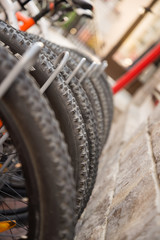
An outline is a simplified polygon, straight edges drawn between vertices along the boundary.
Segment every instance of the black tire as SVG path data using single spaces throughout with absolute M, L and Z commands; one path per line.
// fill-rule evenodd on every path
M 36 86 L 27 75 L 22 72 L 16 79 L 5 95 L 0 101 L 0 116 L 9 133 L 10 137 L 13 142 L 19 157 L 22 167 L 26 185 L 27 194 L 29 201 L 28 211 L 29 215 L 29 226 L 28 239 L 47 240 L 68 239 L 72 240 L 74 233 L 74 220 L 75 190 L 73 176 L 73 172 L 65 144 L 57 122 L 46 101 L 40 94 Z M 4 48 L 0 47 L 0 82 L 2 82 L 5 77 L 16 62 L 14 58 Z
M 90 77 L 90 79 L 94 86 L 98 96 L 101 106 L 103 114 L 104 124 L 104 143 L 105 145 L 106 141 L 108 138 L 111 126 L 113 115 L 113 99 L 111 89 L 108 82 L 107 81 L 107 77 L 105 73 L 102 73 L 97 79 L 93 77 Z M 78 61 L 83 57 L 85 57 L 87 61 L 85 62 L 84 66 L 84 70 L 85 72 L 93 61 L 87 56 L 82 55 L 82 54 L 75 50 L 71 50 L 73 58 Z
M 111 115 L 110 108 L 108 107 L 110 103 L 107 96 L 108 92 L 106 90 L 106 86 L 104 82 L 103 83 L 103 79 L 100 79 L 100 76 L 98 80 L 96 78 L 92 77 L 91 76 L 91 80 L 94 85 L 95 88 L 97 93 L 100 100 L 101 106 L 103 110 L 104 126 L 105 131 L 103 132 L 105 133 L 104 136 L 104 143 L 105 145 L 106 141 L 108 138 L 111 126 L 111 119 L 112 121 Z
M 96 91 L 94 86 L 92 82 L 89 78 L 85 78 L 85 79 L 82 83 L 82 85 L 87 95 L 93 109 L 93 110 L 95 117 L 97 128 L 98 135 L 99 139 L 99 151 L 101 154 L 102 149 L 104 145 L 104 131 L 105 133 L 104 120 L 103 113 L 99 98 Z M 72 59 L 72 61 L 70 61 L 69 65 L 73 71 L 74 67 L 75 68 L 82 58 L 83 57 L 87 57 L 78 53 L 74 50 L 64 47 L 60 46 L 61 48 L 62 49 L 70 52 L 70 59 Z M 83 75 L 86 70 L 86 68 L 82 67 L 76 74 L 77 78 L 79 78 Z M 52 49 L 56 50 L 58 47 L 56 44 L 52 43 Z
M 98 96 L 96 92 L 92 82 L 88 79 L 86 78 L 82 83 L 82 85 L 87 95 L 92 107 L 95 121 L 91 120 L 95 122 L 96 130 L 98 138 L 98 154 L 96 160 L 95 159 L 94 161 L 95 157 L 90 159 L 89 171 L 88 186 L 88 195 L 87 201 L 88 201 L 93 189 L 96 179 L 98 168 L 98 158 L 100 155 L 103 147 L 104 141 L 103 137 L 104 133 L 104 123 L 102 111 Z M 53 52 L 57 54 L 67 49 L 62 47 L 45 40 L 44 42 L 41 38 L 43 43 L 44 43 L 53 50 Z M 76 62 L 71 51 L 68 48 L 67 50 L 70 51 L 71 56 L 67 64 L 72 71 L 76 67 L 78 62 Z M 82 69 L 80 69 L 77 74 L 77 78 L 81 78 L 79 77 L 84 73 Z M 72 88 L 73 84 L 73 81 L 70 85 L 74 92 L 75 92 L 73 88 Z M 85 119 L 85 115 L 82 114 L 82 115 Z M 78 83 L 75 84 L 79 85 Z
M 102 80 L 102 85 L 104 88 L 106 92 L 105 96 L 107 97 L 107 102 L 108 112 L 109 124 L 108 133 L 106 135 L 106 141 L 107 141 L 110 131 L 112 123 L 114 111 L 113 98 L 113 93 L 111 87 L 108 82 L 106 73 L 104 71 L 100 76 L 100 77 Z
M 56 117 L 59 121 L 62 132 L 64 133 L 65 139 L 68 145 L 68 150 L 72 160 L 72 164 L 74 168 L 74 174 L 76 183 L 77 195 L 77 214 L 79 217 L 83 210 L 86 205 L 87 200 L 87 181 L 89 169 L 89 160 L 88 145 L 86 133 L 84 123 L 81 115 L 80 110 L 74 97 L 73 96 L 71 91 L 64 81 L 62 74 L 59 74 L 50 86 L 45 93 L 49 101 L 51 106 L 55 113 Z M 32 45 L 31 41 L 27 40 L 21 32 L 8 25 L 2 21 L 0 21 L 0 40 L 9 46 L 11 51 L 15 54 L 16 53 L 23 54 L 28 47 Z M 47 57 L 46 52 L 42 50 L 42 53 L 38 56 L 37 62 L 34 66 L 35 70 L 30 72 L 36 80 L 41 87 L 52 73 L 55 69 L 53 65 Z
M 94 85 L 90 78 L 86 77 L 82 82 L 82 85 L 84 88 L 92 104 L 93 109 L 94 107 L 94 112 L 95 114 L 98 127 L 98 131 L 101 144 L 101 152 L 104 145 L 104 141 L 105 123 L 103 111 L 100 100 Z M 82 58 L 83 57 L 87 58 L 85 56 L 82 56 L 76 53 L 75 51 L 71 50 L 70 49 L 70 53 L 72 58 L 76 65 L 79 63 Z M 78 77 L 79 75 L 79 79 L 85 73 L 87 69 L 86 66 L 86 61 L 83 66 L 81 68 L 77 74 Z
M 107 125 L 108 121 L 108 113 L 107 116 L 107 120 L 103 117 L 106 116 L 106 100 L 102 109 L 102 103 L 100 103 L 101 99 L 104 102 L 105 97 L 103 95 L 103 90 L 100 88 L 103 87 L 96 84 L 98 83 L 92 83 L 94 82 L 90 79 L 86 78 L 82 83 L 82 85 L 87 95 L 89 100 L 91 103 L 96 119 L 97 130 L 99 139 L 99 151 L 100 153 L 104 145 L 106 139 L 108 135 L 108 132 L 105 137 L 104 132 L 108 130 L 109 126 Z M 86 70 L 86 66 L 88 67 L 88 57 L 84 56 L 78 52 L 74 51 L 76 50 L 69 49 L 65 47 L 59 46 L 57 44 L 53 43 L 50 42 L 33 34 L 23 33 L 26 37 L 30 36 L 32 40 L 35 38 L 41 40 L 47 47 L 51 48 L 54 53 L 56 52 L 63 51 L 69 51 L 71 56 L 67 64 L 72 70 L 75 68 L 82 57 L 86 57 L 87 58 L 87 62 L 85 67 L 81 67 L 83 68 L 79 70 L 76 76 L 79 78 L 83 75 Z M 107 129 L 105 125 L 106 125 L 108 126 Z M 98 90 L 98 94 L 97 96 L 97 92 Z M 95 90 L 96 87 L 96 92 Z
M 80 108 L 85 125 L 89 147 L 89 160 L 90 158 L 89 167 L 89 173 L 88 179 L 87 181 L 88 185 L 87 202 L 91 194 L 95 181 L 97 173 L 98 160 L 100 153 L 100 146 L 97 129 L 97 125 L 95 120 L 95 116 L 89 100 L 83 88 L 76 77 L 74 77 L 71 81 L 69 85 Z M 43 42 L 45 44 L 45 48 L 47 55 L 51 61 L 61 53 L 65 50 L 62 48 L 38 36 L 32 34 L 24 33 L 25 37 L 30 40 L 34 42 L 39 41 Z M 64 77 L 66 81 L 69 74 L 70 75 L 73 69 L 73 62 L 71 58 L 70 58 L 61 73 L 65 76 Z

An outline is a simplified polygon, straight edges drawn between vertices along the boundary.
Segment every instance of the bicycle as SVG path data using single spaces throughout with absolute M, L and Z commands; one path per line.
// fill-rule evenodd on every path
M 74 208 L 75 198 L 73 175 L 72 169 L 70 165 L 70 159 L 68 155 L 66 146 L 56 120 L 46 101 L 41 95 L 37 87 L 28 75 L 23 70 L 16 78 L 16 80 L 3 95 L 0 100 L 0 116 L 2 123 L 0 131 L 1 135 L 0 141 L 1 149 L 0 187 L 0 194 L 1 198 L 0 205 L 0 220 L 4 223 L 9 222 L 9 226 L 17 226 L 12 229 L 0 234 L 0 238 L 11 239 L 73 239 L 74 231 Z M 0 76 L 1 86 L 10 71 L 10 68 L 14 66 L 16 62 L 15 58 L 3 47 L 0 46 Z

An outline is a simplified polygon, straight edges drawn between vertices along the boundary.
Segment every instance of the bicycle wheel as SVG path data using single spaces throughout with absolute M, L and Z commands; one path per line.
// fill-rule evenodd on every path
M 77 214 L 79 217 L 81 213 L 86 205 L 87 191 L 87 181 L 89 169 L 89 162 L 88 143 L 85 129 L 84 122 L 81 115 L 80 110 L 74 97 L 71 91 L 65 82 L 62 74 L 59 74 L 46 91 L 45 94 L 49 100 L 51 106 L 55 113 L 56 117 L 59 121 L 61 129 L 64 134 L 65 139 L 68 146 L 68 150 L 72 160 L 72 165 L 74 168 L 74 174 L 76 183 L 77 195 Z M 28 47 L 32 45 L 31 41 L 27 40 L 21 32 L 8 25 L 2 21 L 0 21 L 0 40 L 5 44 L 9 46 L 11 51 L 15 54 L 16 53 L 23 54 Z M 37 60 L 37 62 L 34 66 L 34 71 L 30 72 L 41 87 L 51 75 L 55 68 L 53 64 L 47 57 L 45 51 L 42 51 Z
M 103 115 L 104 123 L 104 141 L 103 141 L 105 145 L 105 143 L 108 137 L 110 131 L 113 115 L 113 100 L 112 96 L 111 89 L 107 81 L 107 79 L 105 73 L 102 73 L 97 79 L 93 77 L 90 77 L 90 80 L 93 84 L 99 99 L 101 106 Z M 93 61 L 87 56 L 82 55 L 82 54 L 75 50 L 71 50 L 71 52 L 73 59 L 77 62 L 79 62 L 82 57 L 86 57 L 86 61 L 84 65 L 84 70 L 85 72 Z
M 87 91 L 88 85 L 86 85 L 86 78 L 82 83 L 82 84 L 91 100 L 93 108 L 97 107 L 94 112 L 96 112 L 95 113 L 99 128 L 99 135 L 101 139 L 102 143 L 102 147 L 106 142 L 107 138 L 108 138 L 111 126 L 113 115 L 113 101 L 111 89 L 108 83 L 106 74 L 104 72 L 99 76 L 98 81 L 94 77 L 90 77 L 89 80 L 94 87 L 98 96 L 99 101 L 101 106 L 101 108 L 96 105 L 94 105 L 94 102 L 97 102 L 95 96 L 93 94 L 94 91 L 92 89 L 92 95 L 90 91 Z M 93 61 L 87 56 L 74 49 L 69 49 L 65 47 L 63 47 L 64 50 L 68 50 L 69 51 L 72 58 L 75 63 L 73 64 L 77 65 L 80 60 L 84 57 L 85 57 L 87 61 L 85 63 L 83 67 L 82 65 L 82 71 L 76 74 L 80 76 L 88 69 L 88 68 Z M 56 44 L 53 44 L 53 47 L 56 48 Z M 95 100 L 93 102 L 92 97 L 94 96 Z M 102 125 L 102 117 L 103 119 L 103 128 Z M 101 109 L 102 111 L 99 110 Z
M 94 111 L 93 112 L 94 116 L 94 119 L 90 117 L 95 123 L 96 131 L 98 136 L 99 156 L 100 154 L 103 146 L 102 143 L 102 137 L 104 134 L 104 124 L 102 111 L 98 97 L 96 92 L 93 86 L 92 81 L 86 78 L 85 81 L 82 82 L 83 89 L 84 89 L 86 94 L 87 94 L 88 99 L 91 104 L 92 109 L 89 108 L 90 112 Z M 71 56 L 70 57 L 67 63 L 66 63 L 70 70 L 71 68 L 72 72 L 77 65 L 77 61 L 79 61 L 81 60 L 80 56 L 83 57 L 85 57 L 76 53 L 73 50 L 65 47 L 59 46 L 58 45 L 33 34 L 23 32 L 23 35 L 33 40 L 41 41 L 49 48 L 53 51 L 53 55 L 58 54 L 63 51 L 69 51 Z M 83 74 L 85 72 L 81 69 L 79 69 L 76 75 L 78 80 Z M 52 60 L 53 56 L 51 55 L 51 51 L 48 51 L 48 53 Z M 79 87 L 79 85 L 76 81 L 76 83 Z M 86 125 L 88 125 L 87 122 Z
M 89 147 L 89 175 L 87 181 L 88 187 L 87 198 L 87 202 L 91 194 L 94 184 L 96 177 L 98 163 L 98 159 L 100 152 L 99 140 L 97 132 L 97 125 L 95 119 L 94 113 L 89 100 L 83 88 L 76 77 L 74 77 L 69 84 L 70 87 L 80 108 L 85 125 Z M 52 49 L 52 43 L 38 36 L 32 34 L 24 33 L 25 37 L 33 41 L 33 42 L 37 41 L 41 41 L 45 44 L 45 48 L 47 55 L 51 61 L 61 53 L 64 51 L 63 48 L 54 45 Z M 69 59 L 66 65 L 62 71 L 62 73 L 64 77 L 66 81 L 69 74 L 70 75 L 72 71 L 70 67 L 72 63 L 72 59 Z
M 108 82 L 106 73 L 104 71 L 100 76 L 100 77 L 102 80 L 102 86 L 105 90 L 105 95 L 107 98 L 108 113 L 109 123 L 108 131 L 106 135 L 106 142 L 109 135 L 110 130 L 112 123 L 114 111 L 113 99 L 113 95 L 111 87 Z
M 103 113 L 99 98 L 96 91 L 95 92 L 95 88 L 91 80 L 87 78 L 86 77 L 82 83 L 82 85 L 85 91 L 93 109 L 94 114 L 96 123 L 99 141 L 99 152 L 100 154 L 104 144 L 104 130 L 105 132 L 104 123 L 105 119 L 104 121 Z M 70 59 L 67 63 L 69 67 L 73 70 L 77 66 L 78 62 L 83 58 L 81 57 L 86 57 L 81 54 L 76 53 L 76 51 L 65 47 L 60 46 L 60 47 L 57 44 L 49 42 L 50 41 L 45 40 L 44 42 L 48 44 L 46 45 L 51 48 L 52 48 L 53 51 L 58 51 L 58 49 L 61 48 L 61 50 L 68 51 L 70 52 Z M 76 73 L 77 78 L 79 78 L 83 75 L 86 70 L 86 68 L 83 68 L 82 66 L 82 68 L 78 70 L 77 75 Z
M 27 239 L 42 240 L 73 239 L 74 231 L 74 220 L 75 190 L 73 178 L 73 173 L 70 161 L 64 141 L 57 122 L 46 101 L 40 94 L 37 88 L 31 79 L 23 72 L 17 78 L 5 95 L 0 101 L 0 118 L 3 123 L 3 127 L 0 131 L 0 150 L 1 154 L 0 183 L 0 221 L 6 219 L 12 221 L 17 220 L 17 227 L 0 234 L 0 239 L 22 239 L 22 235 Z M 0 47 L 0 81 L 1 83 L 15 63 L 15 59 L 4 48 Z M 23 196 L 17 188 L 26 190 Z M 12 182 L 11 179 L 16 177 L 16 181 Z
M 89 78 L 85 78 L 81 83 L 91 103 L 95 117 L 96 125 L 97 125 L 97 129 L 99 140 L 99 154 L 100 156 L 103 146 L 103 142 L 104 126 L 104 122 L 102 110 L 100 102 L 98 96 L 96 92 L 93 84 L 90 80 Z M 79 61 L 80 63 L 81 58 L 76 59 L 78 58 L 73 54 L 72 50 L 70 50 L 70 54 L 72 59 L 72 62 L 70 62 L 70 65 L 72 69 L 74 69 L 78 63 Z M 85 71 L 85 70 L 82 65 L 82 68 L 78 70 L 77 75 L 78 78 L 80 79 L 83 75 Z

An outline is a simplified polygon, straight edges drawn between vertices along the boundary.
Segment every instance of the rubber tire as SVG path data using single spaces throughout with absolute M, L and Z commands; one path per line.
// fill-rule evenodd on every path
M 80 108 L 85 125 L 88 140 L 89 146 L 89 160 L 90 158 L 89 167 L 89 174 L 87 182 L 88 186 L 87 201 L 88 201 L 93 189 L 97 174 L 98 160 L 100 153 L 100 146 L 97 129 L 97 125 L 95 120 L 95 116 L 90 102 L 83 88 L 76 77 L 74 77 L 71 81 L 69 85 Z M 60 53 L 64 52 L 63 48 L 62 48 L 57 45 L 55 45 L 41 37 L 37 36 L 33 34 L 24 33 L 25 37 L 30 40 L 34 42 L 39 41 L 43 42 L 45 45 L 45 49 L 47 53 L 50 60 L 50 61 L 54 61 L 55 57 L 57 57 Z M 62 73 L 64 76 L 66 81 L 73 69 L 73 62 L 71 58 L 67 61 L 67 62 Z
M 23 71 L 16 79 L 5 95 L 0 101 L 0 116 L 6 126 L 11 138 L 13 141 L 19 154 L 26 182 L 29 201 L 29 239 L 48 240 L 67 239 L 73 239 L 74 231 L 74 221 L 75 187 L 73 177 L 73 171 L 71 167 L 71 163 L 63 137 L 59 129 L 59 126 L 45 99 L 41 95 L 37 87 Z M 0 47 L 0 82 L 2 82 L 5 77 L 15 64 L 15 60 L 4 48 Z
M 92 81 L 89 80 L 91 79 L 86 78 L 85 81 L 82 82 L 82 85 L 85 91 L 92 106 L 95 117 L 95 121 L 96 121 L 98 135 L 99 141 L 99 153 L 100 151 L 100 154 L 104 144 L 104 121 L 103 117 L 102 108 L 100 104 L 100 102 L 94 87 Z M 71 49 L 65 47 L 59 46 L 57 44 L 49 42 L 50 41 L 45 40 L 45 41 L 41 38 L 40 38 L 43 43 L 47 44 L 47 46 L 51 48 L 54 52 L 59 50 L 57 49 L 61 49 L 61 51 L 69 51 L 70 55 L 70 58 L 67 64 L 72 70 L 77 66 L 77 64 L 81 59 L 80 55 Z M 84 74 L 85 68 L 84 70 L 82 66 L 82 69 L 79 69 L 76 76 L 79 78 Z M 26 37 L 28 35 L 28 33 L 24 33 Z M 33 37 L 33 34 L 29 34 L 32 37 Z
M 68 145 L 68 150 L 72 160 L 72 165 L 74 168 L 74 174 L 76 183 L 77 195 L 77 213 L 78 217 L 79 217 L 86 205 L 88 197 L 88 187 L 87 182 L 89 170 L 89 155 L 87 137 L 83 120 L 81 115 L 80 110 L 74 97 L 71 91 L 64 81 L 62 74 L 59 74 L 57 77 L 46 91 L 45 93 L 56 116 L 60 124 L 61 129 L 64 134 L 66 141 Z M 0 40 L 10 47 L 10 49 L 14 54 L 18 53 L 22 55 L 32 44 L 32 42 L 26 39 L 22 33 L 0 20 Z M 53 65 L 46 56 L 46 52 L 42 50 L 40 54 L 34 67 L 35 70 L 30 72 L 36 80 L 41 87 L 55 69 Z
M 111 89 L 109 83 L 108 83 L 106 74 L 103 72 L 97 79 L 93 77 L 90 77 L 90 79 L 93 84 L 98 95 L 102 110 L 103 114 L 104 124 L 104 144 L 105 144 L 108 138 L 112 122 L 113 114 L 113 97 Z M 70 50 L 71 53 L 73 58 L 77 61 L 77 64 L 81 59 L 83 57 L 87 58 L 86 59 L 86 61 L 84 65 L 84 70 L 86 71 L 93 61 L 87 56 L 85 55 L 83 55 L 79 52 L 75 50 Z

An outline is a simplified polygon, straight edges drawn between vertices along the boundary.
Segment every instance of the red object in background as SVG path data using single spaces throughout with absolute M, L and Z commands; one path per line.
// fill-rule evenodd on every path
M 31 18 L 32 17 L 28 17 L 24 16 L 21 12 L 16 12 L 16 14 L 17 20 L 21 22 L 23 24 L 19 25 L 19 29 L 22 31 L 26 31 L 27 30 L 32 26 L 42 17 L 49 12 L 54 10 L 54 4 L 53 2 L 51 3 L 44 9 L 35 16 Z
M 151 50 L 142 57 L 130 70 L 117 80 L 115 84 L 112 88 L 113 94 L 115 94 L 123 88 L 128 84 L 134 80 L 148 65 L 156 60 L 160 54 L 160 43 L 156 44 Z
M 26 17 L 22 14 L 20 13 L 22 12 L 16 12 L 16 16 L 18 21 L 22 22 L 23 24 L 19 26 L 19 28 L 21 31 L 25 31 L 35 24 L 35 22 L 33 18 Z

